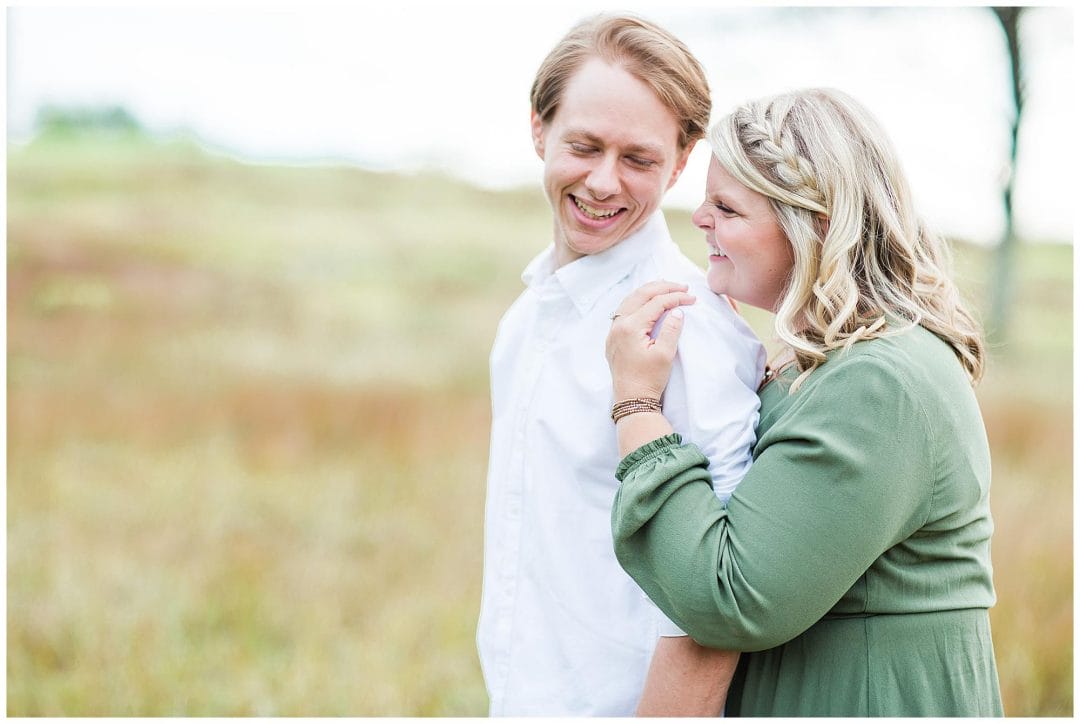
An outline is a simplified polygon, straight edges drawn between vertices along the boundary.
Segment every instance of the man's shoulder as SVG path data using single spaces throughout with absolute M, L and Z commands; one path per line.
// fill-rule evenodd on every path
M 656 267 L 676 273 L 689 274 L 704 279 L 705 274 L 702 268 L 682 252 L 680 248 L 668 238 L 664 243 L 658 244 L 653 247 L 651 258 Z
M 666 248 L 657 248 L 645 264 L 640 264 L 635 271 L 633 282 L 634 289 L 652 281 L 661 280 L 684 283 L 697 300 L 694 304 L 686 308 L 687 320 L 682 333 L 683 338 L 700 336 L 708 338 L 718 334 L 727 337 L 733 336 L 751 347 L 759 343 L 749 326 L 732 306 L 726 297 L 718 295 L 709 288 L 704 270 L 697 266 L 672 243 Z M 718 345 L 722 340 L 714 340 Z
M 707 291 L 710 296 L 715 296 L 708 288 L 704 270 L 697 266 L 676 247 L 672 241 L 657 246 L 649 257 L 635 267 L 632 280 L 635 287 L 656 280 L 663 280 L 684 283 L 691 287 L 691 292 L 700 297 Z

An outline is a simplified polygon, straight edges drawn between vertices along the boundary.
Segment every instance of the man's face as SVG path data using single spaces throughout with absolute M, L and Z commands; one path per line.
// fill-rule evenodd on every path
M 544 162 L 544 188 L 553 210 L 556 260 L 559 267 L 581 257 L 609 249 L 641 227 L 659 205 L 665 192 L 674 184 L 685 165 L 690 149 L 678 149 L 679 126 L 675 117 L 649 86 L 623 69 L 592 58 L 581 67 L 568 84 L 554 116 L 546 125 L 533 113 L 532 128 L 535 149 Z

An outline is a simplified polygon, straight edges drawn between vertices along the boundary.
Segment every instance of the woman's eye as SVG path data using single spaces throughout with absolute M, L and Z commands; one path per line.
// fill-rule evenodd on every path
M 571 143 L 570 146 L 573 151 L 577 153 L 589 153 L 595 151 L 594 147 L 585 144 L 575 143 Z
M 637 157 L 628 157 L 628 159 L 632 164 L 641 168 L 649 168 L 655 165 L 655 161 L 648 159 Z
M 714 201 L 712 205 L 716 207 L 716 210 L 722 214 L 726 214 L 731 215 L 735 213 L 733 209 L 730 209 L 730 207 L 722 201 Z

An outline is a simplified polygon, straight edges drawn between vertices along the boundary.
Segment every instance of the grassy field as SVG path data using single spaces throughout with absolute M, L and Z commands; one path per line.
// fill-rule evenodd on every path
M 181 715 L 484 715 L 487 703 L 473 644 L 480 585 L 483 497 L 489 418 L 486 363 L 497 320 L 520 290 L 519 270 L 550 238 L 548 210 L 538 191 L 487 193 L 439 177 L 378 175 L 348 168 L 251 166 L 213 157 L 186 143 L 158 144 L 131 138 L 55 138 L 8 150 L 8 328 L 7 713 L 14 716 Z M 1018 291 L 1009 341 L 995 349 L 988 377 L 979 390 L 994 453 L 995 573 L 1000 602 L 991 614 L 1007 714 L 1028 716 L 1072 714 L 1072 248 L 1025 244 L 1018 257 Z M 990 259 L 983 251 L 962 249 L 957 264 L 973 298 L 983 298 Z M 685 213 L 669 213 L 672 231 L 695 259 L 702 246 Z M 769 318 L 753 313 L 755 327 L 767 335 Z

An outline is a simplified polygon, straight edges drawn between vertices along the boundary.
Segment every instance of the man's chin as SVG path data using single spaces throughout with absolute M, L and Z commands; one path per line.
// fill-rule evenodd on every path
M 616 230 L 611 230 L 607 233 L 601 234 L 576 234 L 569 236 L 566 246 L 574 254 L 578 256 L 586 256 L 598 254 L 612 248 L 625 239 L 627 235 Z

